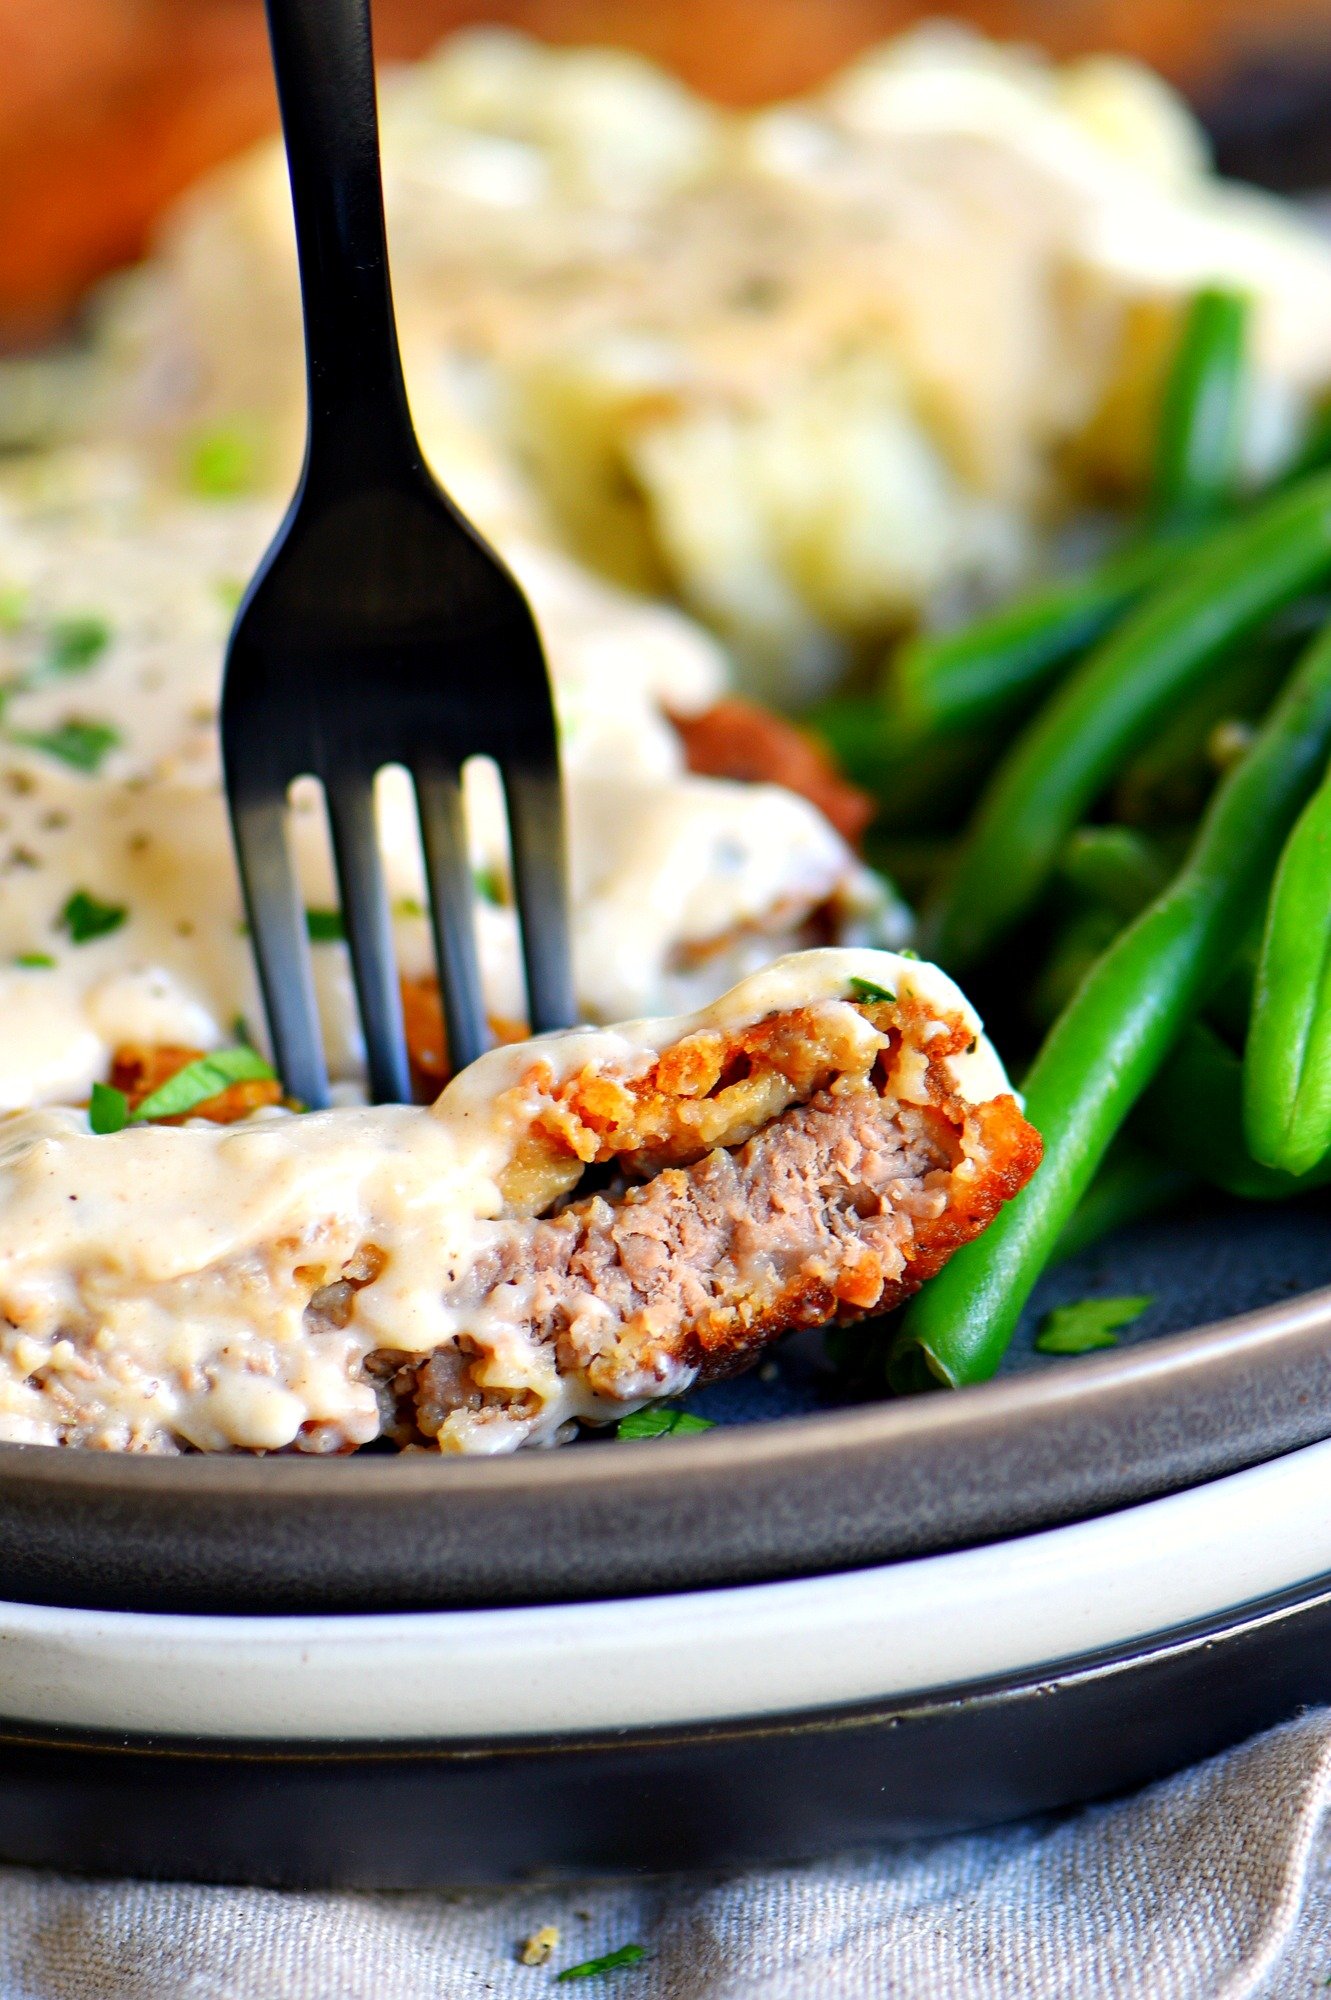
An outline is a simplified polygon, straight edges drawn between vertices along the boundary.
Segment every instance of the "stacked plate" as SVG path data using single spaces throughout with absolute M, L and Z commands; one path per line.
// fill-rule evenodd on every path
M 1154 1299 L 1130 1345 L 1109 1353 L 1050 1362 L 1024 1341 L 1002 1380 L 955 1396 L 850 1403 L 817 1343 L 695 1401 L 718 1425 L 706 1434 L 480 1461 L 393 1457 L 138 1460 L 10 1446 L 0 1456 L 0 1855 L 65 1868 L 206 1879 L 392 1886 L 497 1878 L 553 1866 L 585 1870 L 732 1863 L 977 1824 L 1139 1783 L 1331 1694 L 1331 1215 L 1310 1207 L 1204 1212 L 1135 1230 L 1053 1274 L 1032 1319 L 1060 1298 L 1131 1291 Z

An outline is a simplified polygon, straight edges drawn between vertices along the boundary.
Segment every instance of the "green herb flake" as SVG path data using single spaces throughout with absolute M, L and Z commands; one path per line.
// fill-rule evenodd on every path
M 183 1116 L 218 1095 L 237 1082 L 272 1079 L 274 1074 L 270 1065 L 250 1047 L 237 1047 L 214 1051 L 190 1062 L 142 1101 L 131 1115 L 131 1122 L 138 1123 Z
M 98 1082 L 93 1085 L 88 1114 L 90 1127 L 94 1135 L 109 1135 L 121 1131 L 129 1121 L 128 1101 L 124 1093 L 117 1088 Z
M 243 1013 L 237 1013 L 233 1018 L 231 1024 L 231 1031 L 234 1042 L 243 1046 L 253 1048 L 255 1044 L 253 1035 L 246 1017 Z
M 865 1004 L 884 1003 L 895 1004 L 896 996 L 886 989 L 870 981 L 853 976 L 849 982 L 850 992 L 853 999 Z
M 98 770 L 109 751 L 118 746 L 121 740 L 119 732 L 111 725 L 101 722 L 70 719 L 51 731 L 11 732 L 10 739 L 13 743 L 48 754 L 83 772 L 91 774 Z
M 630 1943 L 608 1953 L 565 1968 L 555 1975 L 555 1983 L 589 1978 L 633 1966 L 641 1962 L 646 1956 L 645 1946 L 634 1943 Z
M 633 1440 L 657 1437 L 662 1435 L 699 1433 L 715 1427 L 714 1422 L 685 1411 L 656 1405 L 646 1407 L 621 1419 L 617 1426 L 616 1435 L 619 1440 Z
M 481 900 L 493 906 L 503 907 L 506 901 L 504 878 L 497 869 L 487 867 L 473 870 L 473 879 L 475 890 Z
M 346 936 L 341 913 L 338 909 L 310 908 L 305 911 L 308 939 L 313 943 L 325 943 L 342 941 Z
M 1034 1342 L 1036 1350 L 1042 1353 L 1064 1355 L 1077 1354 L 1118 1345 L 1117 1331 L 1136 1320 L 1153 1302 L 1153 1295 L 1079 1300 L 1054 1309 L 1047 1317 Z
M 65 904 L 57 921 L 57 927 L 66 930 L 74 944 L 81 945 L 114 932 L 125 922 L 128 912 L 124 906 L 103 903 L 86 891 L 80 889 L 73 892 Z
M 424 919 L 428 913 L 424 905 L 416 897 L 404 896 L 395 900 L 393 907 L 393 916 L 400 920 Z
M 245 426 L 223 424 L 199 433 L 188 447 L 184 468 L 186 483 L 195 494 L 208 499 L 232 498 L 251 491 L 257 483 L 259 464 L 258 444 L 253 432 Z
M 13 963 L 16 967 L 28 969 L 53 969 L 58 962 L 51 954 L 39 951 L 30 951 L 19 954 L 14 958 Z
M 903 946 L 897 950 L 896 955 L 902 959 L 916 962 L 920 962 L 921 954 L 911 946 Z
M 51 626 L 45 657 L 33 678 L 38 681 L 52 677 L 79 674 L 90 669 L 109 645 L 111 634 L 109 625 L 100 617 L 85 615 L 58 620 Z

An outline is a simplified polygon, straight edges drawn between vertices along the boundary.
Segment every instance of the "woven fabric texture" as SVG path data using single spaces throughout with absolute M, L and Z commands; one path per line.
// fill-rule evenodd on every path
M 128 1883 L 92 1884 L 12 1869 L 0 1871 L 0 2000 L 471 2000 L 531 2000 L 556 1991 L 627 2000 L 1121 2000 L 1304 2000 L 1331 1983 L 1331 1711 L 1319 1711 L 1130 1799 L 978 1835 L 744 1875 L 429 1895 L 329 1895 Z M 555 1985 L 556 1971 L 629 1943 L 645 1948 L 637 1965 L 582 1982 Z M 558 1926 L 559 1942 L 543 1967 L 519 1962 L 521 1942 L 544 1925 Z

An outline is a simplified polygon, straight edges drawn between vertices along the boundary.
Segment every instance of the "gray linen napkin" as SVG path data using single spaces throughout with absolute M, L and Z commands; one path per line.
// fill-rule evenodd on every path
M 976 1835 L 740 1875 L 449 1894 L 335 1895 L 80 1881 L 0 1868 L 0 2000 L 504 2000 L 533 2000 L 557 1992 L 616 2000 L 1186 2000 L 1304 2000 L 1331 1981 L 1331 1710 L 1320 1710 L 1130 1799 Z M 634 1967 L 555 1986 L 556 1970 L 630 1943 L 646 1948 Z M 546 1966 L 519 1963 L 520 1942 L 546 1924 L 559 1926 L 559 1942 Z

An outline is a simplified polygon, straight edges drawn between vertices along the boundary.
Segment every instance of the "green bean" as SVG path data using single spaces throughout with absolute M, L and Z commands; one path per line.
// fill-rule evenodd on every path
M 1173 1206 L 1193 1191 L 1197 1184 L 1194 1174 L 1160 1157 L 1124 1133 L 1110 1148 L 1093 1182 L 1058 1238 L 1051 1261 L 1063 1261 L 1080 1254 L 1114 1232 Z
M 866 835 L 862 852 L 868 865 L 886 876 L 909 902 L 916 904 L 931 892 L 949 865 L 955 844 L 945 837 L 933 836 L 908 837 L 895 835 L 873 827 Z
M 1115 825 L 1094 825 L 1076 829 L 1067 841 L 1059 861 L 1059 874 L 1085 897 L 1128 919 L 1135 917 L 1148 902 L 1163 889 L 1171 871 L 1156 845 L 1136 829 Z
M 839 696 L 824 703 L 809 714 L 808 722 L 828 747 L 842 772 L 855 783 L 876 792 L 883 769 L 891 760 L 893 749 L 889 739 L 887 714 L 880 700 L 872 696 Z
M 1205 1024 L 1197 1021 L 1188 1028 L 1137 1108 L 1131 1126 L 1178 1167 L 1241 1199 L 1264 1201 L 1290 1199 L 1331 1179 L 1331 1160 L 1301 1177 L 1255 1162 L 1246 1142 L 1243 1117 L 1243 1071 L 1239 1057 Z
M 1247 937 L 1207 1004 L 1206 1016 L 1211 1025 L 1238 1047 L 1242 1047 L 1248 1032 L 1251 1015 L 1260 932 L 1256 931 Z
M 1259 957 L 1244 1064 L 1244 1123 L 1253 1156 L 1269 1167 L 1304 1175 L 1331 1152 L 1331 773 L 1299 817 L 1281 856 L 1271 893 Z
M 913 836 L 957 826 L 995 752 L 994 732 L 968 732 L 905 743 L 878 698 L 854 697 L 826 703 L 808 718 L 848 777 L 872 794 L 880 806 L 876 824 L 880 831 L 909 831 Z
M 1078 910 L 1056 930 L 1051 950 L 1027 993 L 1025 1010 L 1027 1018 L 1041 1030 L 1047 1029 L 1067 1005 L 1078 987 L 1124 926 L 1124 916 L 1100 901 Z
M 1317 403 L 1310 413 L 1304 434 L 1297 451 L 1282 477 L 1283 484 L 1300 479 L 1308 474 L 1322 469 L 1331 463 L 1331 401 Z
M 1044 1162 L 1025 1189 L 1000 1212 L 984 1234 L 960 1250 L 911 1305 L 894 1349 L 893 1380 L 910 1385 L 926 1370 L 951 1385 L 986 1379 L 997 1366 L 1033 1286 L 1114 1137 L 1185 1026 L 1217 983 L 1260 903 L 1284 839 L 1331 751 L 1331 636 L 1330 629 L 1307 651 L 1248 754 L 1219 785 L 1183 866 L 1169 887 L 1126 929 L 1100 960 L 1049 1033 L 1025 1082 L 1027 1114 L 1044 1139 Z
M 1162 401 L 1153 476 L 1152 501 L 1157 517 L 1171 521 L 1195 521 L 1213 516 L 1232 498 L 1238 475 L 1248 368 L 1249 301 L 1234 292 L 1210 288 L 1198 292 L 1189 308 Z
M 1182 849 L 1173 854 L 1173 840 L 1153 841 L 1132 828 L 1113 825 L 1080 827 L 1070 838 L 1060 859 L 1059 875 L 1091 902 L 1066 929 L 1033 990 L 1032 1018 L 1046 1023 L 1062 1010 L 1091 965 L 1091 949 L 1098 935 L 1101 942 L 1093 957 L 1160 892 L 1182 859 Z M 1247 1033 L 1260 933 L 1256 931 L 1245 941 L 1208 1003 L 1207 1017 L 1241 1043 Z
M 1125 548 L 1081 576 L 1053 583 L 951 633 L 923 635 L 906 644 L 893 660 L 888 681 L 890 707 L 904 734 L 921 737 L 978 725 L 1013 712 L 1043 689 L 1054 674 L 1103 636 L 1141 595 L 1163 578 L 1188 542 L 1162 537 Z
M 1163 888 L 1173 870 L 1152 843 L 1134 829 L 1116 826 L 1089 826 L 1075 830 L 1059 858 L 1059 878 L 1079 900 L 1079 905 L 1056 931 L 1052 948 L 1029 992 L 1026 1009 L 1029 1019 L 1044 1030 L 1063 1010 L 1086 975 L 1122 929 Z
M 1164 395 L 1153 485 L 1157 530 L 1077 577 L 1054 582 L 952 633 L 920 636 L 898 652 L 889 677 L 891 707 L 905 733 L 918 736 L 974 726 L 1013 711 L 1039 692 L 1056 671 L 1103 637 L 1142 594 L 1164 578 L 1182 550 L 1197 539 L 1178 533 L 1212 516 L 1230 499 L 1235 478 L 1247 359 L 1248 303 L 1236 294 L 1207 289 L 1193 300 Z
M 1209 753 L 1217 727 L 1229 721 L 1255 721 L 1265 711 L 1309 637 L 1325 623 L 1325 608 L 1319 618 L 1295 638 L 1266 634 L 1255 644 L 1218 663 L 1200 684 L 1192 688 L 1123 769 L 1112 790 L 1112 809 L 1115 816 L 1139 827 L 1196 819 L 1213 787 L 1218 773 Z
M 1246 381 L 1247 301 L 1234 294 L 1207 290 L 1194 299 L 1164 395 L 1153 492 L 1157 529 L 1080 575 L 1048 584 L 953 633 L 921 636 L 899 650 L 889 675 L 890 706 L 904 733 L 918 737 L 973 726 L 1013 711 L 1040 691 L 1056 671 L 1104 636 L 1143 592 L 1163 579 L 1181 551 L 1197 539 L 1181 532 L 1212 516 L 1230 498 L 1235 476 L 1242 398 Z
M 1331 474 L 1323 474 L 1264 503 L 1245 519 L 1221 529 L 1183 565 L 1181 575 L 1155 592 L 1083 661 L 1011 747 L 987 785 L 947 895 L 932 917 L 934 948 L 949 969 L 962 969 L 978 960 L 1036 900 L 1066 838 L 1130 753 L 1149 736 L 1215 663 L 1331 568 Z

